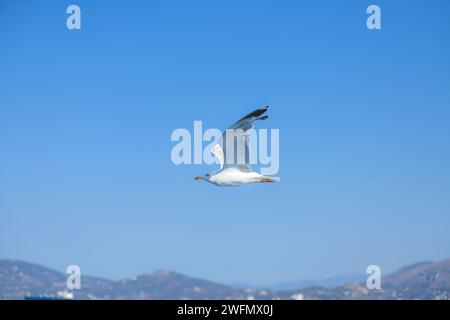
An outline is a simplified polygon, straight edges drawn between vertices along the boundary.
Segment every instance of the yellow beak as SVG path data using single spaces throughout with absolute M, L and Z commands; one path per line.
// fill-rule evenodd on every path
M 193 179 L 198 180 L 202 179 L 202 176 L 197 176 Z

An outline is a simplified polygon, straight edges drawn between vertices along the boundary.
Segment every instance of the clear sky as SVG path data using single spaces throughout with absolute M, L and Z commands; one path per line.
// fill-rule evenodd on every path
M 313 279 L 349 273 L 363 273 L 369 264 L 378 264 L 385 273 L 421 260 L 438 260 L 450 257 L 450 1 L 263 1 L 0 1 L 0 257 L 39 263 L 63 271 L 70 264 L 79 264 L 83 273 L 117 279 L 164 268 L 225 283 L 240 282 L 263 284 L 293 279 Z M 280 129 L 280 184 L 223 188 L 196 181 L 192 177 L 215 169 L 205 165 L 175 166 L 170 159 L 172 129 L 193 127 L 193 120 L 203 120 L 205 126 L 223 128 L 251 110 L 269 104 L 269 116 L 263 127 Z M 382 11 L 382 30 L 371 31 L 366 28 L 367 5 L 378 4 Z M 66 7 L 72 3 L 81 6 L 82 30 L 66 29 Z

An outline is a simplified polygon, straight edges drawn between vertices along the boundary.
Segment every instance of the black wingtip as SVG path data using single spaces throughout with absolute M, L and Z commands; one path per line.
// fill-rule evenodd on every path
M 250 115 L 254 117 L 259 117 L 267 111 L 268 107 L 269 106 L 265 106 L 265 107 L 258 109 L 252 113 Z
M 247 121 L 255 120 L 255 118 L 259 118 L 258 119 L 266 112 L 269 107 L 270 106 L 267 106 L 260 108 L 248 114 L 236 122 L 237 123 L 239 123 L 240 121 L 249 120 Z M 263 119 L 261 120 L 267 119 L 267 116 Z

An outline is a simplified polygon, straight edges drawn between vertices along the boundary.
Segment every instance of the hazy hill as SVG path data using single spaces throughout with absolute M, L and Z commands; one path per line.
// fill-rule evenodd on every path
M 368 290 L 365 283 L 350 283 L 331 289 L 320 287 L 311 287 L 285 292 L 277 292 L 284 298 L 297 294 L 302 294 L 304 299 L 446 299 L 450 299 L 450 259 L 440 262 L 423 262 L 405 267 L 394 273 L 382 277 L 381 286 L 382 290 Z
M 329 288 L 314 286 L 292 290 L 273 291 L 273 290 L 235 288 L 165 270 L 119 281 L 112 281 L 96 277 L 82 276 L 81 281 L 82 289 L 72 291 L 75 299 L 447 299 L 450 299 L 450 259 L 442 262 L 424 262 L 406 267 L 392 274 L 382 277 L 382 290 L 368 290 L 364 283 L 350 283 L 334 288 Z M 0 299 L 22 299 L 27 296 L 40 297 L 59 297 L 58 293 L 65 292 L 66 275 L 57 271 L 35 264 L 20 261 L 0 260 Z
M 81 290 L 73 290 L 75 299 L 222 299 L 275 298 L 273 294 L 269 295 L 267 291 L 251 289 L 238 289 L 201 279 L 194 278 L 166 270 L 162 270 L 157 272 L 119 281 L 112 281 L 94 277 L 81 276 Z M 22 299 L 26 297 L 58 297 L 65 291 L 66 275 L 56 271 L 39 265 L 21 261 L 0 260 L 0 299 Z
M 295 290 L 308 287 L 317 286 L 328 288 L 334 288 L 347 283 L 358 282 L 364 282 L 367 276 L 364 274 L 349 274 L 345 275 L 331 277 L 315 280 L 299 280 L 282 282 L 265 286 L 266 288 L 277 291 Z

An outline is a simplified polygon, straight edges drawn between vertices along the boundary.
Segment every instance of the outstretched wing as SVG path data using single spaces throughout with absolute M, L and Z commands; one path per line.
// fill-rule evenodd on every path
M 224 132 L 216 145 L 212 149 L 212 153 L 220 161 L 220 169 L 223 169 L 225 165 L 228 166 L 234 166 L 239 167 L 240 170 L 245 171 L 250 171 L 249 158 L 249 130 L 254 127 L 254 122 L 257 120 L 264 120 L 268 118 L 268 116 L 262 116 L 267 110 L 269 106 L 265 106 L 254 111 L 248 114 L 233 124 Z M 234 149 L 232 153 L 226 151 L 231 147 Z
M 220 165 L 220 169 L 222 169 L 224 167 L 225 159 L 223 150 L 220 144 L 220 141 L 221 143 L 223 135 L 219 140 L 217 144 L 213 147 L 211 151 L 214 156 L 219 160 Z

